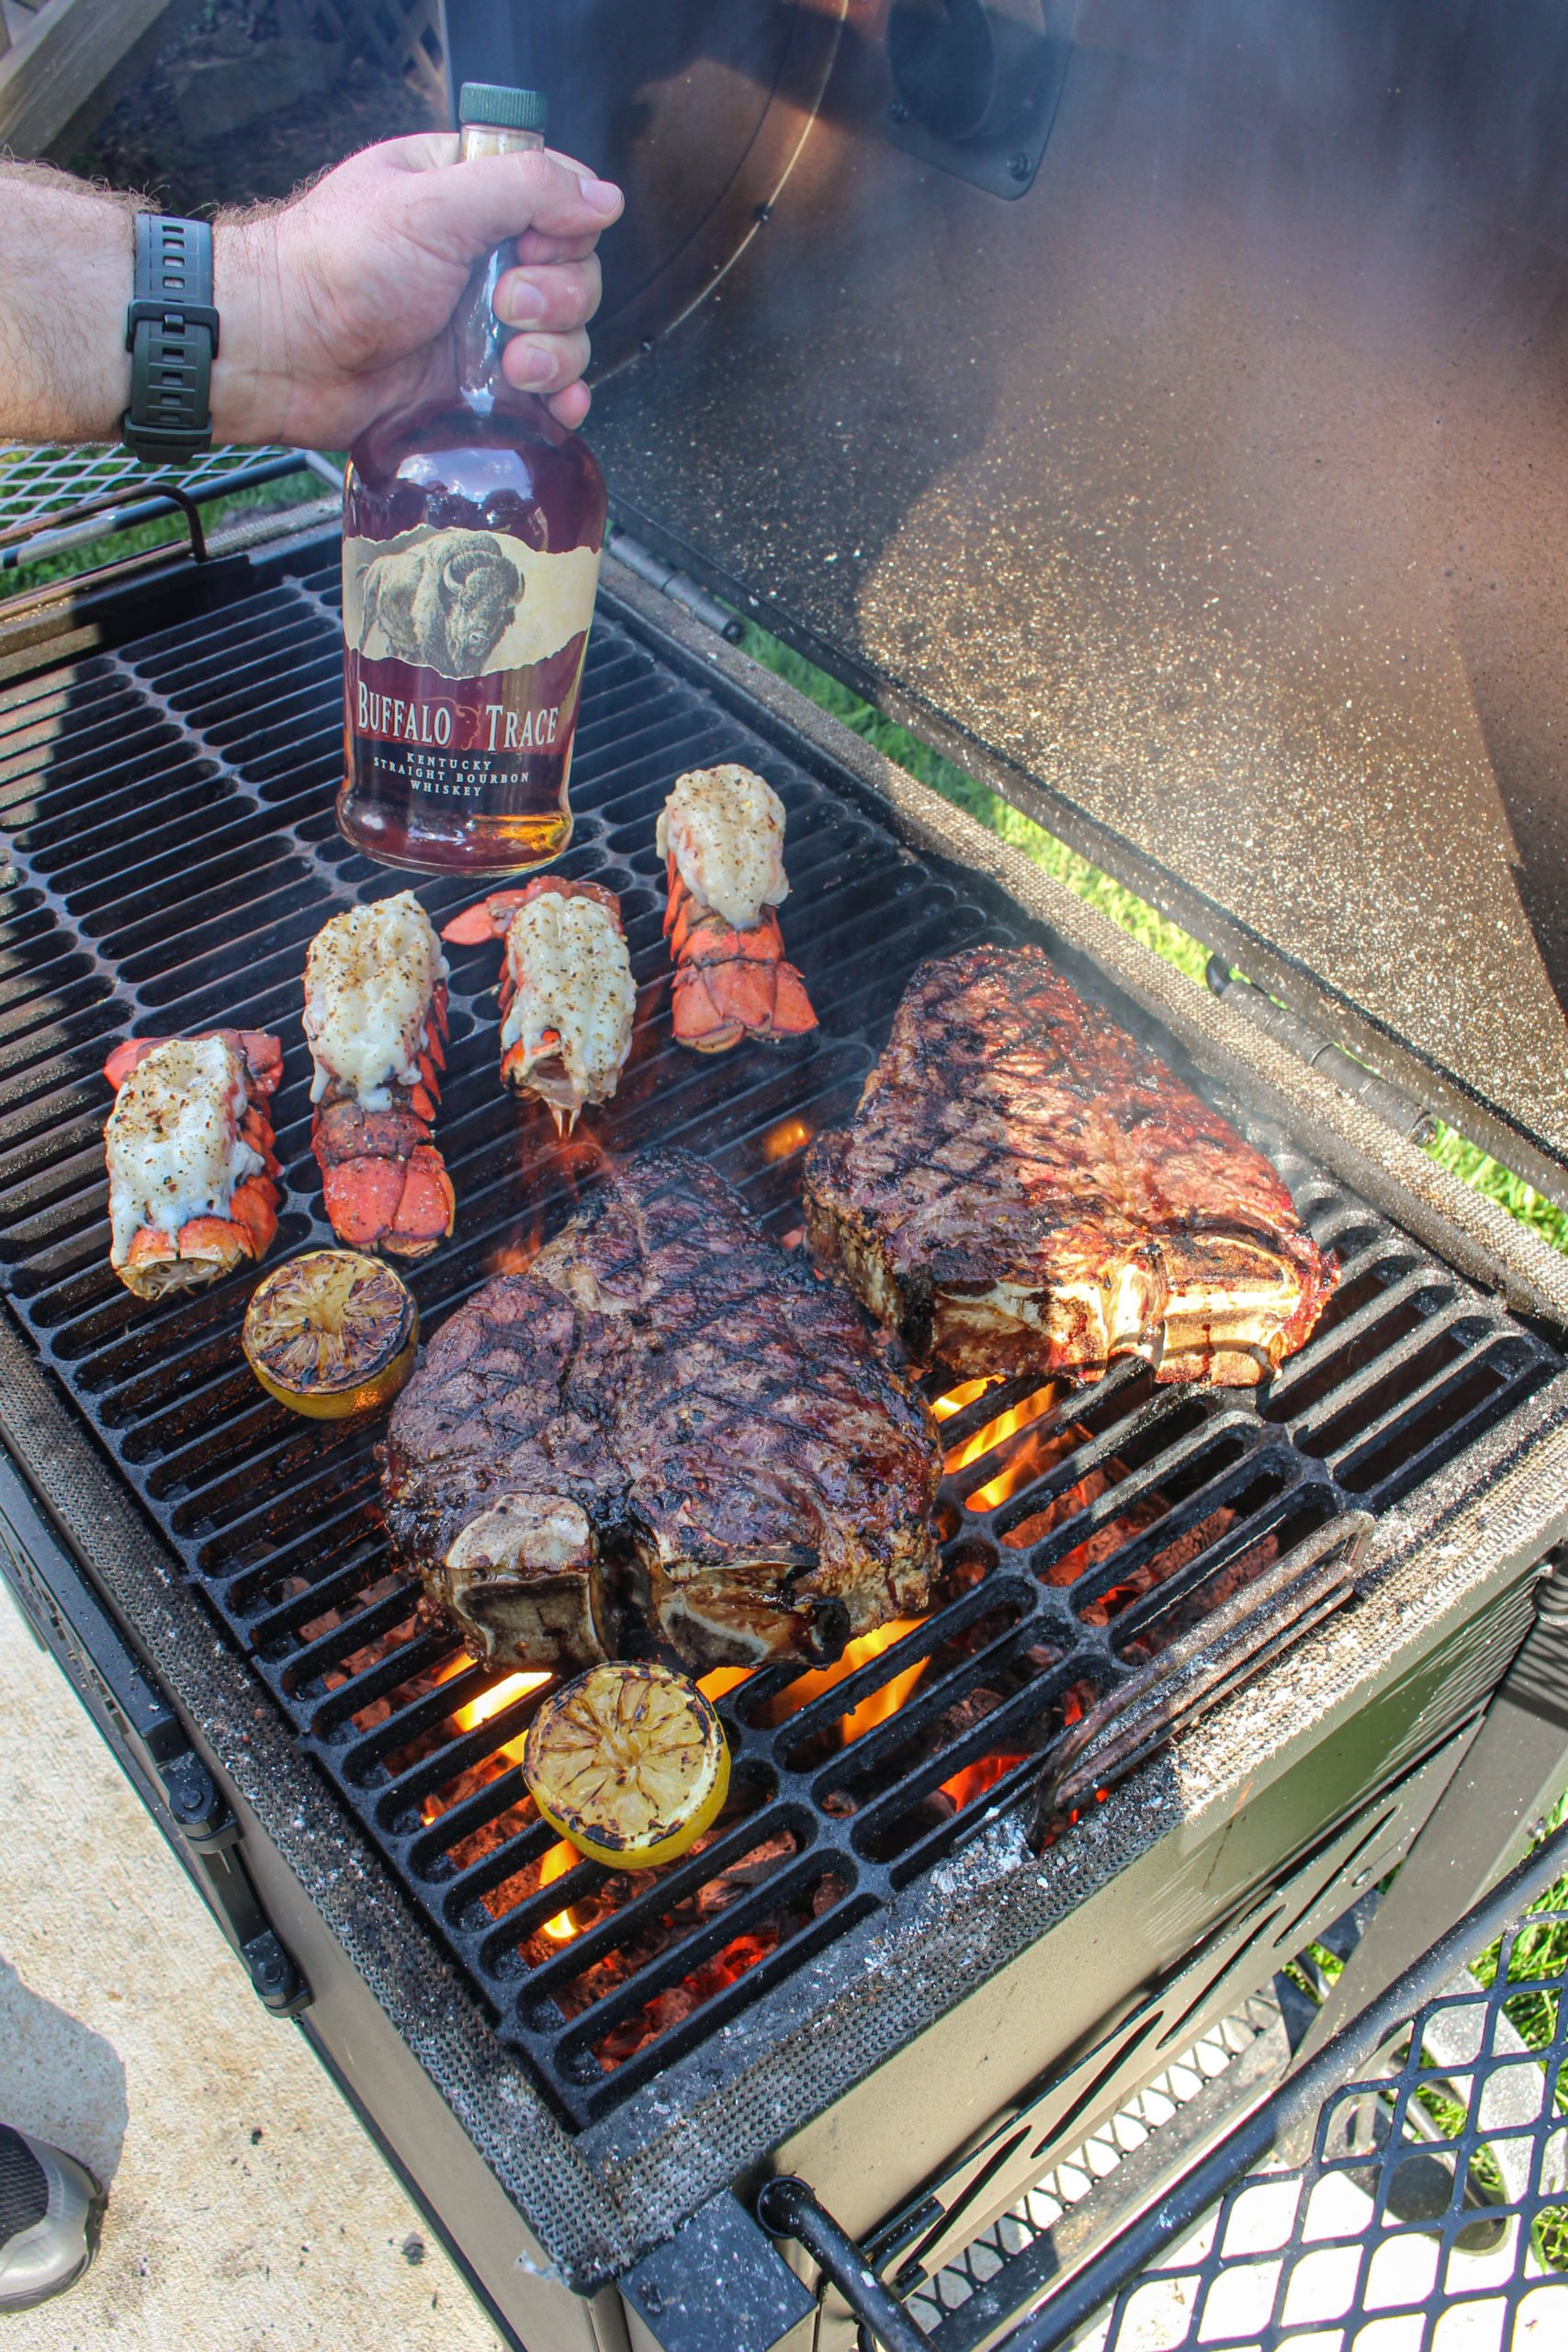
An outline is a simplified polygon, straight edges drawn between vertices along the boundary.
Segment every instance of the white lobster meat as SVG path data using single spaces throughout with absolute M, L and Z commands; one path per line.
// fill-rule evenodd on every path
M 630 1049 L 636 995 L 617 899 L 600 885 L 543 876 L 522 889 L 496 891 L 444 927 L 444 938 L 463 944 L 495 937 L 504 941 L 501 1076 L 514 1091 L 535 1093 L 549 1106 L 558 1132 L 570 1133 L 584 1105 L 602 1103 L 613 1095 Z

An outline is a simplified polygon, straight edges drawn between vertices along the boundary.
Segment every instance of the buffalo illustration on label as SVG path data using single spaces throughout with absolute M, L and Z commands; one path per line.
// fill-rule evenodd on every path
M 367 651 L 372 633 L 378 628 L 388 653 L 410 665 L 426 667 L 456 679 L 480 676 L 514 618 L 525 590 L 524 575 L 491 533 L 448 529 L 419 544 L 388 548 L 371 560 L 362 577 L 362 611 L 356 650 Z

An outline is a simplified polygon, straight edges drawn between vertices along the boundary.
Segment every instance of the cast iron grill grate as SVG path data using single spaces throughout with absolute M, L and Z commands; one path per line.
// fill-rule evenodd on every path
M 571 1862 L 534 1815 L 516 1760 L 536 1690 L 473 1668 L 445 1634 L 422 1624 L 375 1527 L 373 1435 L 299 1422 L 258 1395 L 236 1350 L 244 1281 L 152 1309 L 137 1306 L 107 1271 L 100 1064 L 113 1039 L 229 1024 L 277 1030 L 287 1053 L 275 1114 L 287 1181 L 276 1254 L 331 1238 L 318 1210 L 299 1007 L 305 943 L 336 907 L 401 887 L 340 842 L 331 811 L 341 752 L 335 577 L 323 568 L 0 695 L 0 810 L 14 860 L 0 922 L 0 1279 L 14 1311 L 286 1719 L 568 2117 L 586 2122 L 916 1877 L 1020 1791 L 1095 1702 L 1143 1695 L 1140 1737 L 1089 1773 L 1124 1770 L 1181 1708 L 1212 1697 L 1344 1595 L 1357 1532 L 1562 1368 L 1548 1346 L 1245 1115 L 1345 1274 L 1318 1335 L 1258 1399 L 1156 1385 L 1131 1362 L 1089 1389 L 1017 1383 L 944 1396 L 946 1600 L 926 1622 L 861 1643 L 834 1673 L 717 1678 L 736 1758 L 731 1805 L 698 1850 L 649 1883 Z M 459 1194 L 458 1233 L 412 1275 L 426 1330 L 492 1272 L 525 1262 L 611 1155 L 680 1142 L 714 1159 L 780 1238 L 798 1228 L 798 1158 L 815 1130 L 849 1114 L 914 964 L 980 938 L 1019 936 L 1022 919 L 979 879 L 920 864 L 876 813 L 660 662 L 626 628 L 602 618 L 591 648 L 574 777 L 579 831 L 562 866 L 620 892 L 640 998 L 634 1054 L 612 1109 L 570 1144 L 498 1090 L 491 949 L 454 956 L 451 1057 L 438 1135 Z M 785 932 L 823 1020 L 805 1052 L 696 1058 L 671 1046 L 653 817 L 678 771 L 728 758 L 763 767 L 787 804 L 792 885 Z M 445 881 L 421 889 L 438 922 L 469 894 Z

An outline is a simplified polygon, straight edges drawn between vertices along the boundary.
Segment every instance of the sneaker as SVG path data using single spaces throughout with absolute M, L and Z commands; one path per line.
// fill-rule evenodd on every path
M 95 2177 L 73 2156 L 11 2127 L 0 2124 L 0 2313 L 31 2307 L 66 2290 L 82 2277 L 95 2256 L 107 2196 Z

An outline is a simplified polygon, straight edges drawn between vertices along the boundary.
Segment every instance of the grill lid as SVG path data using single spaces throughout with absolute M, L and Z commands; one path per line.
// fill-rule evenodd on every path
M 684 9 L 666 55 L 609 39 L 624 0 L 597 0 L 575 48 L 551 12 L 511 6 L 520 36 L 550 25 L 558 138 L 626 180 L 638 226 L 611 234 L 601 361 L 619 362 L 637 331 L 671 330 L 599 390 L 592 433 L 627 524 L 929 731 L 958 730 L 957 753 L 1379 1068 L 1568 1198 L 1568 526 L 1562 232 L 1568 220 L 1568 165 L 1551 134 L 1568 70 L 1568 26 L 1541 6 L 1332 0 L 1305 12 L 1285 0 L 1084 0 L 1062 100 L 1035 178 L 1010 202 L 964 175 L 976 152 L 924 139 L 951 168 L 912 155 L 887 65 L 888 0 L 851 0 L 811 134 L 776 190 L 743 178 L 763 121 L 775 164 L 801 109 L 781 45 L 740 37 L 749 11 Z M 651 220 L 664 235 L 663 311 L 654 314 Z M 770 12 L 822 26 L 829 6 Z M 704 190 L 701 266 L 689 210 Z M 466 10 L 448 8 L 460 59 Z

